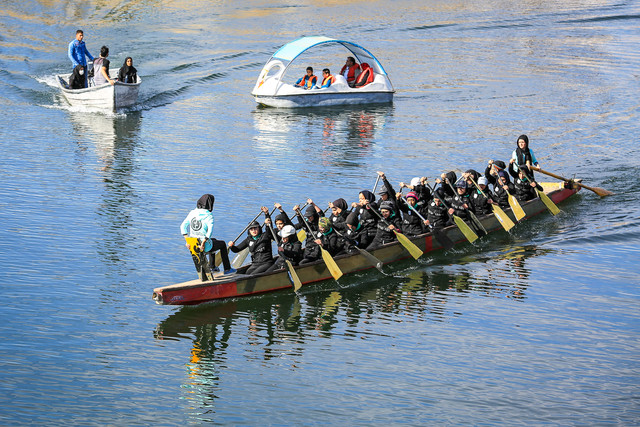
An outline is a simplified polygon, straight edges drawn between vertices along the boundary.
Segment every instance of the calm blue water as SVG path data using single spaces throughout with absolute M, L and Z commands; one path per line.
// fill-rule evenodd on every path
M 562 2 L 416 2 L 167 2 L 1 3 L 0 12 L 0 138 L 0 291 L 0 424 L 7 425 L 348 424 L 612 424 L 631 425 L 640 423 L 640 269 L 639 136 L 640 5 L 632 1 L 584 1 Z M 508 159 L 520 133 L 526 133 L 543 168 L 617 193 L 602 200 L 587 190 L 565 203 L 558 217 L 545 214 L 473 244 L 398 265 L 389 279 L 374 272 L 302 288 L 300 297 L 289 291 L 189 308 L 156 306 L 151 299 L 152 288 L 194 278 L 193 266 L 179 233 L 179 224 L 201 194 L 215 193 L 218 236 L 231 241 L 262 206 L 279 202 L 288 208 L 311 197 L 321 205 L 340 197 L 355 201 L 359 190 L 372 187 L 378 170 L 384 170 L 395 184 L 421 174 L 432 178 L 447 170 L 483 169 L 488 159 Z M 258 108 L 249 94 L 264 63 L 278 47 L 302 35 L 337 36 L 366 46 L 383 63 L 397 91 L 393 105 L 296 111 Z M 107 43 L 116 69 L 130 55 L 144 80 L 137 108 L 117 114 L 101 114 L 70 108 L 55 89 L 54 75 L 71 71 L 65 48 L 78 27 L 84 29 L 86 43 L 94 56 Z M 338 71 L 347 53 L 338 49 L 315 67 Z

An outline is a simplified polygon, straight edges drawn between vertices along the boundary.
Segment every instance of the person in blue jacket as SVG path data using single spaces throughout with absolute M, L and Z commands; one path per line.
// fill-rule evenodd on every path
M 85 87 L 87 87 L 87 64 L 86 57 L 88 57 L 92 62 L 95 58 L 89 53 L 83 40 L 83 31 L 77 29 L 75 39 L 69 43 L 68 50 L 68 56 L 72 63 L 74 69 L 78 66 L 82 66 L 84 70 L 85 82 Z

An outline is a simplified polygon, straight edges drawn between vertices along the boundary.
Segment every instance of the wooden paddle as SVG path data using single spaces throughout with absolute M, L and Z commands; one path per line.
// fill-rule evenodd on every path
M 459 229 L 463 234 L 467 240 L 471 243 L 478 239 L 478 235 L 468 226 L 462 218 L 455 214 L 451 214 L 448 212 L 449 208 L 443 199 L 439 198 L 441 202 L 445 207 L 450 218 L 452 218 L 454 222 Z M 427 183 L 427 185 L 435 196 L 435 189 L 431 187 Z
M 493 211 L 494 215 L 499 221 L 505 230 L 508 231 L 516 225 L 513 222 L 503 210 L 496 203 L 491 204 Z M 473 178 L 474 177 L 470 176 L 469 177 L 475 186 L 480 192 L 484 197 L 488 199 L 487 195 L 485 194 Z
M 297 236 L 299 241 L 302 242 L 306 240 L 306 233 L 304 229 L 302 227 L 299 231 L 298 229 Z M 299 208 L 300 210 L 308 205 L 308 202 L 304 202 L 306 203 L 304 204 Z M 301 220 L 302 222 L 304 220 L 301 215 L 300 221 Z
M 292 283 L 295 293 L 301 288 L 302 284 L 292 264 L 289 260 L 285 259 L 285 265 L 287 266 L 288 274 L 289 278 Z M 268 226 L 269 229 L 275 242 L 279 242 L 272 227 Z
M 508 193 L 508 202 L 518 222 L 519 221 L 524 218 L 526 214 L 518 201 L 508 190 L 504 190 Z M 492 163 L 491 166 L 499 170 L 505 170 Z M 496 181 L 498 185 L 502 185 L 500 180 L 500 176 L 496 177 Z
M 375 192 L 376 190 L 381 176 L 379 175 L 378 175 L 374 186 L 372 192 L 375 196 Z
M 323 260 L 328 269 L 335 280 L 338 280 L 343 274 L 339 267 L 333 258 L 328 251 L 324 249 L 321 245 L 317 245 L 320 247 Z M 310 227 L 305 218 L 301 218 L 311 236 L 314 236 L 314 234 Z M 298 213 L 302 216 L 299 211 L 298 209 Z
M 482 224 L 475 215 L 470 209 L 466 209 L 469 216 L 471 223 L 474 224 L 477 230 L 480 231 L 486 235 L 488 234 L 486 230 Z M 453 192 L 453 193 L 457 195 L 457 191 L 455 189 L 447 179 L 447 183 Z
M 414 244 L 408 237 L 403 234 L 399 232 L 394 228 L 393 231 L 396 236 L 398 240 L 402 245 L 416 260 L 423 255 L 423 251 Z M 391 226 L 378 211 L 369 205 L 369 209 L 373 212 L 388 226 Z
M 383 263 L 377 258 L 367 251 L 358 247 L 354 241 L 353 245 L 359 252 L 362 255 L 366 258 L 369 263 L 384 275 L 389 276 L 382 270 Z M 334 231 L 340 236 L 347 240 L 353 241 L 344 235 L 334 228 Z
M 597 194 L 598 196 L 603 197 L 615 194 L 615 193 L 599 187 L 590 187 L 572 179 L 568 179 L 547 171 L 541 169 L 541 168 L 533 166 L 534 169 L 544 174 L 569 183 L 575 184 L 581 187 L 589 190 Z
M 250 251 L 249 246 L 238 253 L 234 258 L 231 264 L 233 268 L 237 269 L 241 267 L 246 259 Z M 272 215 L 276 208 L 275 208 L 271 211 L 270 215 Z
M 454 242 L 444 233 L 440 230 L 429 225 L 428 226 L 430 230 L 431 230 L 432 234 L 444 249 L 448 250 L 454 247 Z M 403 196 L 404 199 L 408 207 L 424 222 L 427 220 L 412 206 L 408 203 L 407 198 Z
M 554 215 L 560 214 L 560 209 L 553 202 L 544 192 L 539 190 L 537 186 L 534 187 L 536 192 L 549 211 Z M 528 172 L 529 171 L 527 167 L 517 165 L 520 169 L 525 175 L 530 182 L 533 181 Z

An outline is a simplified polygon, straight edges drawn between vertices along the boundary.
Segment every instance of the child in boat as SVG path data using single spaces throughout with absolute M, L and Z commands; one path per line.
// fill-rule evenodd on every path
M 329 218 L 321 217 L 318 223 L 319 235 L 315 242 L 327 251 L 328 251 L 331 256 L 335 256 L 344 253 L 346 250 L 345 241 L 335 231 Z
M 377 209 L 377 205 L 375 201 L 375 197 L 373 193 L 367 190 L 362 190 L 359 194 L 359 202 L 352 203 L 352 208 L 354 208 L 359 218 L 359 222 L 361 226 L 363 235 L 361 239 L 369 245 L 373 240 L 377 232 L 377 227 L 378 217 L 373 213 L 371 209 Z
M 331 86 L 331 84 L 335 82 L 335 78 L 331 75 L 330 71 L 328 68 L 324 68 L 326 69 L 323 69 L 323 79 L 321 83 L 320 89 L 325 88 L 327 88 Z
M 371 250 L 375 249 L 383 245 L 397 240 L 394 230 L 401 233 L 402 231 L 402 220 L 394 211 L 394 204 L 390 201 L 383 201 L 380 206 L 380 214 L 384 219 L 384 221 L 380 220 L 377 224 L 377 231 L 373 240 L 366 249 Z
M 447 209 L 442 202 L 442 198 L 444 198 L 444 193 L 441 188 L 433 192 L 433 200 L 428 204 L 427 215 L 427 224 L 434 228 L 440 228 L 448 226 L 450 222 L 449 216 L 447 212 Z
M 412 191 L 407 194 L 406 199 L 402 198 L 402 193 L 398 193 L 398 206 L 402 214 L 403 219 L 402 222 L 402 229 L 404 234 L 411 237 L 422 234 L 426 232 L 424 223 L 415 211 L 418 200 L 418 196 Z
M 267 272 L 275 271 L 286 268 L 286 260 L 290 261 L 294 266 L 299 264 L 302 259 L 303 250 L 302 249 L 302 243 L 298 240 L 294 226 L 290 225 L 285 225 L 279 233 L 280 243 L 278 246 L 278 257 L 273 265 L 267 269 Z
M 509 169 L 510 173 L 514 179 L 514 192 L 513 194 L 518 201 L 522 202 L 531 200 L 537 197 L 536 189 L 543 191 L 543 189 L 540 185 L 536 183 L 532 176 L 528 174 L 525 166 L 520 168 L 516 174 L 511 166 Z M 510 163 L 513 165 L 515 161 L 513 158 Z
M 529 171 L 528 173 L 533 181 L 533 169 L 531 166 L 539 167 L 538 162 L 533 151 L 529 147 L 529 140 L 527 135 L 523 134 L 518 137 L 516 149 L 512 153 L 510 173 L 511 173 L 513 177 L 513 173 L 518 173 L 521 166 L 527 167 Z
M 472 212 L 476 215 L 483 215 L 487 214 L 492 213 L 492 209 L 491 204 L 494 203 L 492 194 L 488 187 L 488 181 L 485 176 L 481 176 L 476 182 L 480 190 L 474 186 L 474 190 L 470 196 L 471 208 Z
M 313 73 L 313 68 L 309 66 L 306 69 L 306 74 L 295 83 L 294 86 L 302 88 L 306 90 L 311 89 L 316 85 L 317 81 L 317 77 Z
M 236 246 L 232 240 L 228 244 L 229 248 L 232 252 L 237 253 L 248 248 L 251 255 L 251 264 L 244 273 L 246 274 L 256 274 L 264 272 L 273 265 L 274 261 L 272 254 L 272 250 L 271 243 L 273 239 L 271 233 L 263 233 L 262 228 L 257 221 L 253 221 L 249 226 L 247 238 Z
M 210 194 L 204 194 L 197 202 L 197 208 L 191 211 L 184 220 L 181 225 L 181 231 L 184 236 L 195 237 L 199 239 L 200 243 L 200 250 L 209 254 L 211 269 L 214 270 L 213 255 L 216 250 L 220 250 L 225 275 L 235 274 L 236 270 L 231 267 L 228 256 L 227 247 L 224 241 L 214 239 L 212 236 L 213 232 L 214 219 L 212 213 L 215 200 L 214 196 Z M 189 243 L 185 244 L 189 249 Z

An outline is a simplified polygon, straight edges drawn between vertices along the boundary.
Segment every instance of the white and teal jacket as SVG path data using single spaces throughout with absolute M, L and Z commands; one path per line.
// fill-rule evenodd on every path
M 207 252 L 211 250 L 212 246 L 211 240 L 214 226 L 214 219 L 212 213 L 206 209 L 195 209 L 190 212 L 181 225 L 181 231 L 183 235 L 185 234 L 191 237 L 195 237 L 201 240 L 205 238 L 208 239 L 205 245 L 205 251 Z

